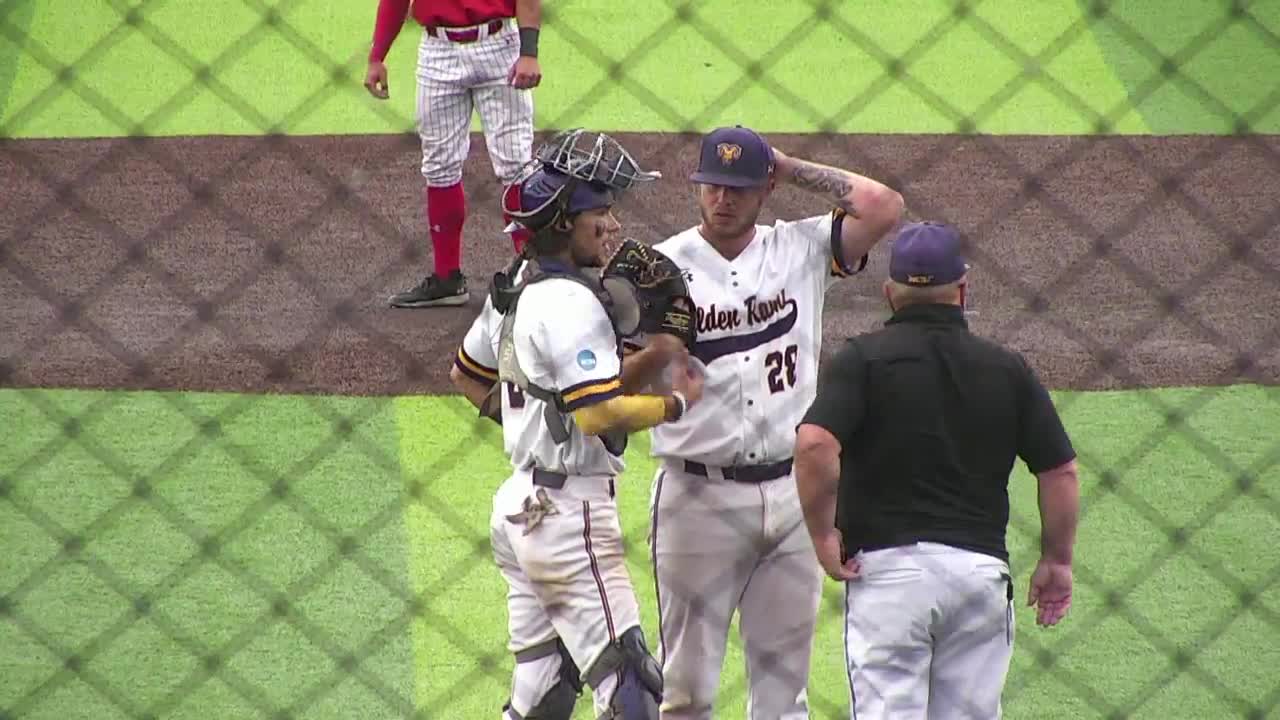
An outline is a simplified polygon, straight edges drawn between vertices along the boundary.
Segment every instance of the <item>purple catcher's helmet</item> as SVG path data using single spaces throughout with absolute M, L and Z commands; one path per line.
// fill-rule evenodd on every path
M 580 128 L 559 132 L 543 144 L 504 192 L 501 199 L 502 211 L 511 217 L 513 222 L 536 232 L 553 225 L 564 223 L 570 215 L 612 205 L 620 194 L 640 183 L 652 181 L 662 176 L 658 171 L 642 171 L 632 156 L 614 139 L 602 133 L 590 133 Z

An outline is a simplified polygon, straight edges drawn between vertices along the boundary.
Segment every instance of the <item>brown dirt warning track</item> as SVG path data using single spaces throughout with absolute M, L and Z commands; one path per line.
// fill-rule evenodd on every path
M 470 207 L 463 257 L 473 297 L 465 309 L 393 310 L 386 296 L 417 282 L 431 262 L 422 213 L 417 137 L 408 136 L 9 141 L 0 150 L 0 385 L 372 394 L 450 393 L 447 375 L 455 348 L 482 302 L 488 276 L 508 260 L 512 245 L 501 233 L 495 185 L 481 138 L 475 137 L 464 174 Z M 906 196 L 910 219 L 940 219 L 960 225 L 972 242 L 971 328 L 1024 352 L 1052 387 L 1074 389 L 1277 381 L 1280 377 L 1280 220 L 1275 190 L 1280 184 L 1280 138 L 1147 138 L 773 135 L 770 140 L 791 154 L 849 168 L 886 180 Z M 623 143 L 665 176 L 656 186 L 636 192 L 618 212 L 630 235 L 654 242 L 697 221 L 687 177 L 696 154 L 697 136 L 619 134 Z M 828 353 L 846 336 L 876 327 L 886 316 L 880 292 L 888 247 L 880 246 L 862 276 L 839 283 L 829 296 L 824 334 Z M 783 187 L 772 198 L 762 222 L 814 214 L 827 208 L 797 190 Z

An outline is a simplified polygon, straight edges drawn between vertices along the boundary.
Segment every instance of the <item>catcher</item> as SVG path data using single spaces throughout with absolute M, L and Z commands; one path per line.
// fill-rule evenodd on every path
M 495 274 L 485 309 L 466 335 L 451 375 L 461 391 L 487 416 L 500 424 L 513 471 L 494 496 L 490 536 L 496 562 L 508 585 L 509 649 L 515 656 L 514 681 L 503 717 L 509 720 L 569 720 L 584 684 L 593 690 L 595 715 L 620 720 L 657 720 L 662 691 L 661 669 L 647 648 L 626 564 L 614 490 L 628 433 L 679 419 L 701 396 L 701 378 L 687 369 L 687 352 L 694 340 L 686 280 L 667 257 L 634 240 L 615 241 L 621 229 L 611 210 L 617 197 L 637 184 L 655 180 L 659 174 L 642 171 L 629 153 L 610 137 L 574 129 L 551 138 L 503 197 L 503 210 L 532 233 L 524 251 L 505 271 Z M 674 368 L 669 395 L 634 394 L 632 378 L 669 364 Z M 623 361 L 622 340 L 642 332 L 657 339 Z

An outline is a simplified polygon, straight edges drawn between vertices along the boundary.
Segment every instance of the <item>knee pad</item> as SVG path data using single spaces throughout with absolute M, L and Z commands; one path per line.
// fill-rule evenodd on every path
M 561 659 L 557 680 L 528 712 L 522 715 L 513 709 L 509 700 L 503 708 L 508 717 L 518 720 L 570 720 L 583 685 L 579 670 L 561 640 L 559 638 L 516 654 L 516 664 L 530 662 L 558 653 Z
M 661 667 L 648 651 L 641 627 L 635 626 L 626 631 L 615 644 L 609 646 L 593 665 L 586 678 L 587 683 L 595 689 L 605 677 L 618 672 L 618 681 L 611 696 L 608 708 L 597 720 L 658 720 L 658 707 L 662 698 L 663 684 Z

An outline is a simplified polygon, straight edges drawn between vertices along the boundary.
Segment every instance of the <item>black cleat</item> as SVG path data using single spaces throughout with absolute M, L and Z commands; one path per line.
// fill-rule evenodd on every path
M 469 302 L 469 294 L 465 277 L 458 269 L 443 280 L 433 274 L 429 275 L 412 289 L 393 295 L 390 299 L 390 306 L 402 308 L 415 308 L 449 306 L 463 306 Z

